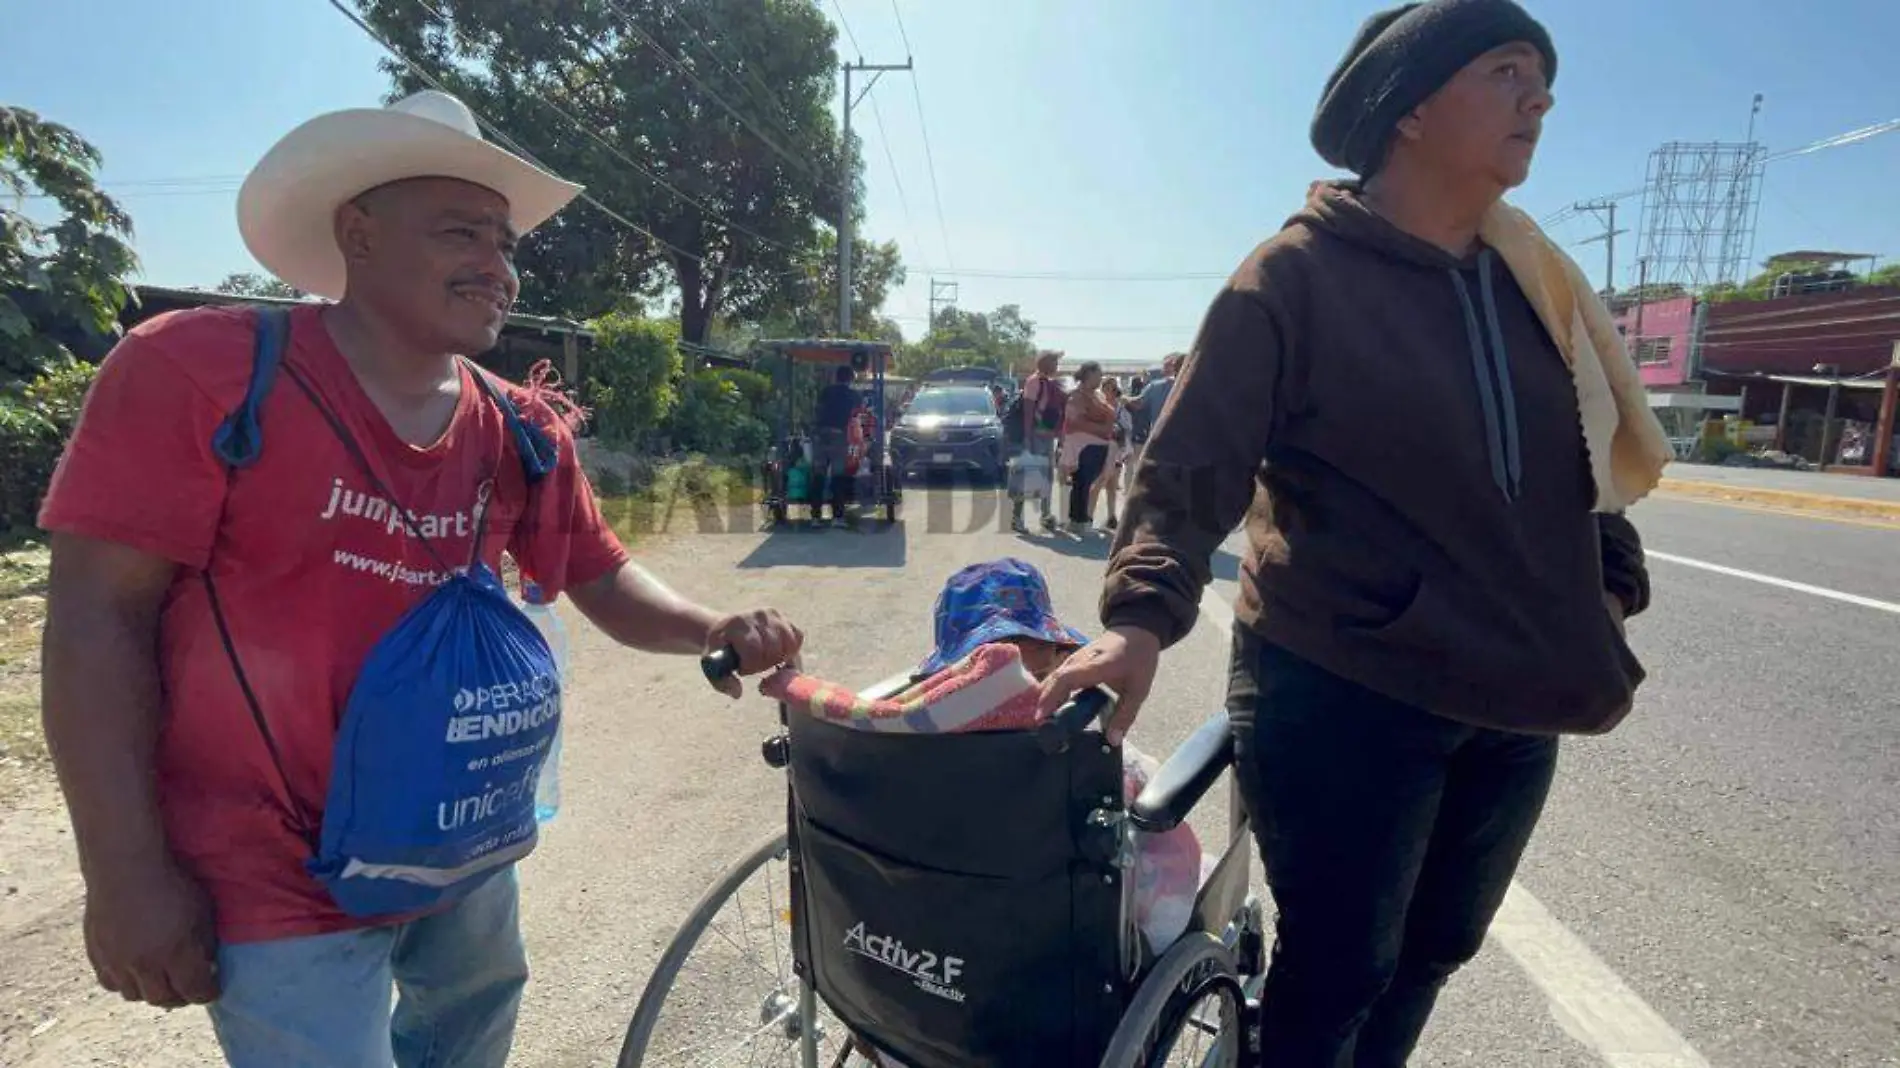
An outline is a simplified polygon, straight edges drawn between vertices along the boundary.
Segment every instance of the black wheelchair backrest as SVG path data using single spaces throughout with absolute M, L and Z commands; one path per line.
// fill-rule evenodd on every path
M 1096 1063 L 1129 997 L 1121 947 L 1125 929 L 1123 869 L 1117 865 L 1123 812 L 1121 752 L 1092 731 L 1080 734 L 1060 753 L 1046 752 L 1032 732 L 904 735 L 866 733 L 795 714 L 789 715 L 796 955 L 825 1001 L 849 1028 L 915 1068 L 963 1068 Z

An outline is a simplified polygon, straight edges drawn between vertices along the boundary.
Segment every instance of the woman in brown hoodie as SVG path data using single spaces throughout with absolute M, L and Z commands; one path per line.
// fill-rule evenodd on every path
M 1361 180 L 1315 185 L 1305 208 L 1247 259 L 1216 298 L 1141 459 L 1101 601 L 1106 635 L 1071 659 L 1045 686 L 1045 710 L 1085 685 L 1108 684 L 1123 698 L 1109 735 L 1119 738 L 1149 691 L 1160 651 L 1183 638 L 1196 619 L 1213 552 L 1244 516 L 1250 548 L 1238 597 L 1228 704 L 1235 734 L 1236 766 L 1278 912 L 1276 942 L 1264 997 L 1263 1062 L 1276 1068 L 1397 1068 L 1406 1062 L 1444 981 L 1478 950 L 1537 821 L 1556 766 L 1559 733 L 1608 731 L 1627 713 L 1643 672 L 1622 638 L 1622 621 L 1646 607 L 1647 585 L 1637 533 L 1621 516 L 1592 512 L 1599 501 L 1572 367 L 1511 273 L 1478 232 L 1505 192 L 1526 180 L 1558 63 L 1547 32 L 1510 0 L 1435 0 L 1374 15 L 1327 86 L 1312 129 L 1319 154 Z

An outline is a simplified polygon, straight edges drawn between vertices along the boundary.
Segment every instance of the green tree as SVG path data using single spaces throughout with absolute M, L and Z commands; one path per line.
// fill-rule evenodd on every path
M 749 372 L 721 369 L 702 369 L 684 377 L 680 382 L 679 399 L 668 420 L 667 433 L 675 448 L 720 457 L 755 456 L 764 453 L 771 430 L 748 395 L 759 387 Z
M 776 288 L 749 306 L 736 309 L 738 316 L 762 323 L 777 336 L 832 337 L 839 335 L 837 236 L 827 231 L 818 235 L 815 258 L 802 271 L 785 277 Z M 903 285 L 908 278 L 896 242 L 854 241 L 852 250 L 853 336 L 857 338 L 891 340 L 886 333 L 895 326 L 878 315 L 892 290 Z
M 42 376 L 70 365 L 76 355 L 91 358 L 102 356 L 119 334 L 118 315 L 133 295 L 127 279 L 138 262 L 128 243 L 133 228 L 129 216 L 96 185 L 95 173 L 102 159 L 96 149 L 74 131 L 22 108 L 0 106 L 0 213 L 0 392 L 18 390 Z M 3 203 L 8 195 L 18 204 L 31 197 L 49 200 L 57 215 L 57 222 L 42 223 Z
M 608 445 L 647 447 L 666 424 L 678 400 L 678 382 L 684 370 L 678 346 L 679 335 L 676 325 L 622 313 L 612 313 L 591 323 L 595 335 L 585 396 L 593 412 L 598 435 Z
M 1866 278 L 1867 284 L 1872 285 L 1893 286 L 1900 287 L 1900 262 L 1882 267 L 1870 273 Z
M 1020 306 L 1009 303 L 987 313 L 969 312 L 953 307 L 942 310 L 929 334 L 919 342 L 902 348 L 898 362 L 902 374 L 914 376 L 949 367 L 969 366 L 994 368 L 1016 373 L 1032 362 L 1036 351 L 1034 323 L 1023 316 Z
M 1726 283 L 1711 287 L 1703 293 L 1704 298 L 1715 303 L 1735 301 L 1759 301 L 1773 298 L 1775 282 L 1784 274 L 1820 274 L 1839 269 L 1839 264 L 1785 260 L 1771 260 L 1764 264 L 1764 269 L 1742 284 Z
M 837 66 L 833 28 L 815 0 L 439 0 L 357 0 L 368 21 L 414 61 L 548 167 L 587 186 L 591 194 L 614 212 L 647 228 L 672 248 L 648 240 L 589 205 L 577 204 L 532 236 L 521 251 L 524 308 L 585 319 L 612 309 L 628 294 L 650 299 L 668 285 L 677 296 L 682 338 L 702 343 L 716 317 L 774 306 L 787 279 L 801 275 L 821 252 L 820 235 L 839 222 L 841 175 L 859 181 L 860 159 L 842 157 L 831 109 Z M 385 64 L 400 95 L 425 87 L 424 80 L 394 61 Z M 559 112 L 572 116 L 602 140 L 584 133 Z
M 249 297 L 288 299 L 304 299 L 307 294 L 278 279 L 249 272 L 239 272 L 228 275 L 215 286 L 216 292 Z

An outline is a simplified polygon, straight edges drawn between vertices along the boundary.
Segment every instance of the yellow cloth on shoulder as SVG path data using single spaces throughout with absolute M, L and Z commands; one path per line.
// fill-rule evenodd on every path
M 1674 457 L 1661 424 L 1649 406 L 1640 375 L 1604 303 L 1575 262 L 1555 245 L 1526 213 L 1501 201 L 1485 218 L 1479 237 L 1499 254 L 1569 364 L 1576 387 L 1583 432 L 1596 491 L 1596 512 L 1620 513 L 1639 501 L 1659 484 L 1664 468 Z

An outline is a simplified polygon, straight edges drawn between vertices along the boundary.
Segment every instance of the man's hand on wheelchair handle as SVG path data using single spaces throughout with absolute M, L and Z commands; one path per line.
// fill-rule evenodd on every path
M 740 676 L 763 673 L 795 660 L 802 648 L 803 633 L 774 609 L 762 609 L 721 618 L 708 630 L 706 652 L 714 652 L 730 647 L 738 656 L 739 673 L 719 681 L 717 688 L 728 696 L 737 699 L 743 695 L 743 683 Z
M 1118 698 L 1114 714 L 1103 728 L 1108 742 L 1119 745 L 1136 718 L 1153 684 L 1160 653 L 1160 640 L 1150 632 L 1134 627 L 1117 627 L 1070 656 L 1068 660 L 1044 681 L 1038 709 L 1038 720 L 1046 720 L 1076 693 L 1092 686 L 1102 686 L 1114 692 Z

